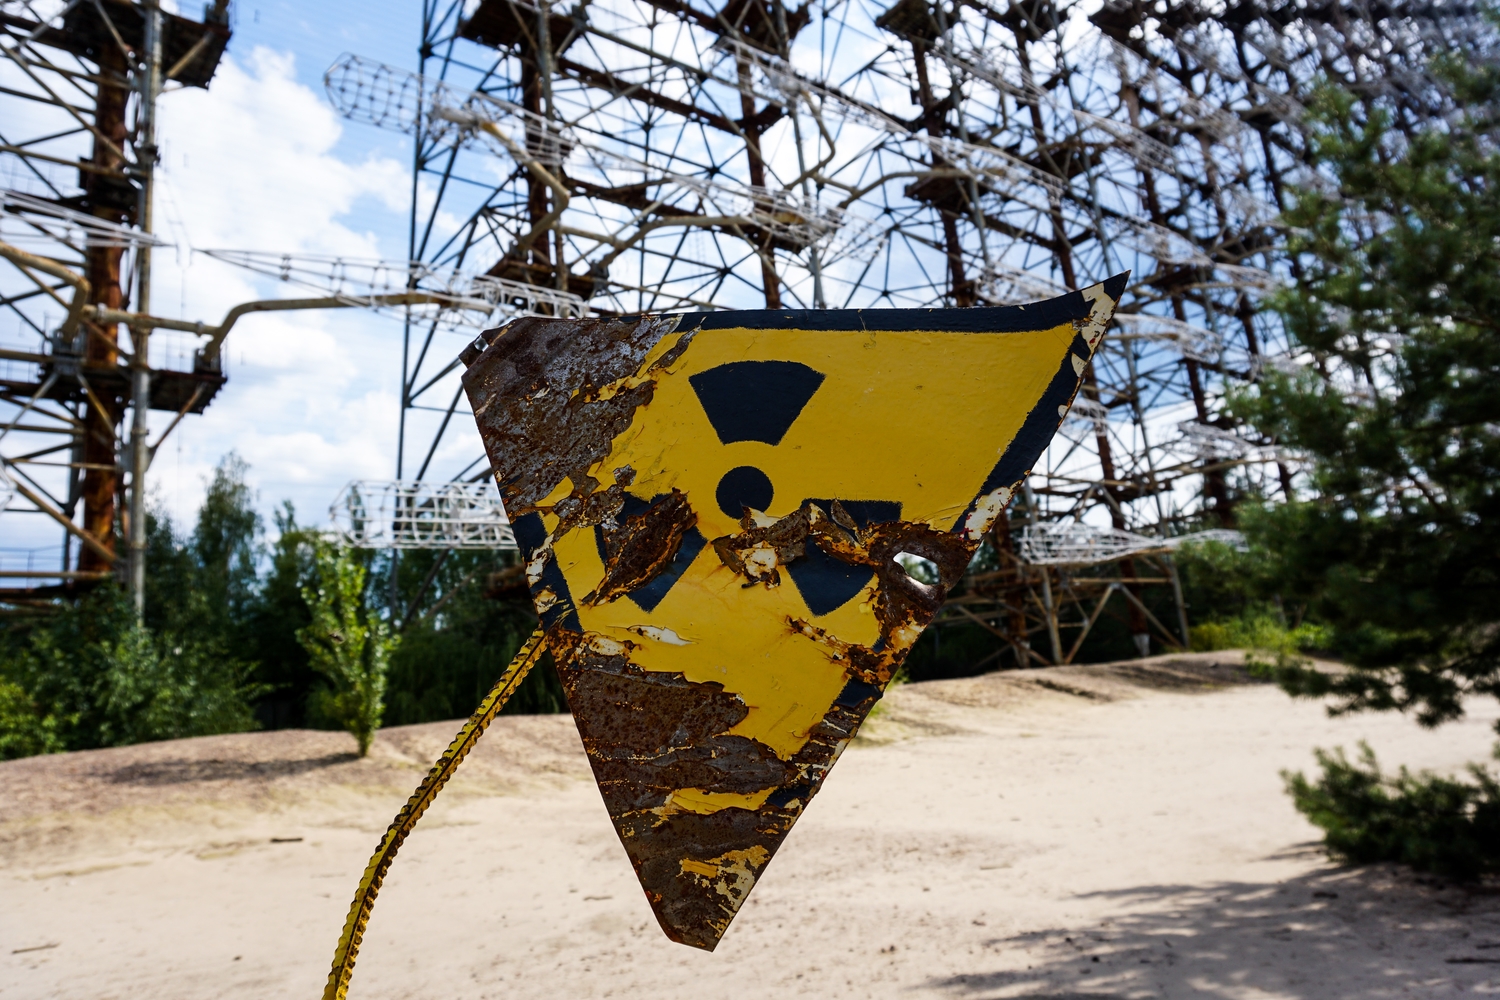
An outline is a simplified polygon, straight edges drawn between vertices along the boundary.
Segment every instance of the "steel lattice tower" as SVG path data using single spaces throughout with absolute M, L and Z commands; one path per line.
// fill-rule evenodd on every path
M 1131 634 L 1180 643 L 1186 616 L 1153 615 L 1142 595 L 1177 581 L 1166 550 L 1185 533 L 1232 527 L 1237 497 L 1293 492 L 1296 461 L 1227 417 L 1223 395 L 1270 365 L 1290 364 L 1281 330 L 1258 306 L 1293 265 L 1279 257 L 1278 215 L 1297 188 L 1325 183 L 1304 165 L 1303 109 L 1315 81 L 1326 78 L 1390 108 L 1403 129 L 1448 110 L 1446 95 L 1425 70 L 1433 53 L 1493 46 L 1476 6 L 1463 3 L 1082 3 L 896 0 L 785 4 L 778 0 L 603 0 L 568 7 L 504 0 L 425 0 L 417 73 L 344 57 L 327 74 L 330 99 L 348 117 L 409 132 L 414 142 L 409 262 L 275 261 L 230 251 L 224 257 L 284 278 L 300 269 L 340 303 L 406 308 L 397 476 L 423 496 L 422 480 L 484 481 L 489 473 L 463 421 L 455 358 L 478 324 L 509 314 L 600 315 L 713 308 L 883 308 L 1023 302 L 1132 270 L 1120 319 L 1061 433 L 947 620 L 983 624 L 1022 660 L 1067 660 L 1112 594 L 1122 593 Z M 99 220 L 68 261 L 80 269 L 117 267 L 141 240 L 125 202 L 111 203 L 101 169 L 129 184 L 150 162 L 90 124 L 97 147 L 74 188 L 33 192 L 54 207 Z M 58 36 L 77 68 L 50 63 L 47 71 L 89 92 L 87 114 L 125 121 L 105 108 L 140 61 L 110 70 L 110 49 L 80 23 Z M 120 484 L 116 447 L 107 461 L 78 452 L 59 500 L 64 513 Z M 7 55 L 19 66 L 46 41 L 28 3 L 6 3 Z M 122 395 L 90 402 L 84 386 L 67 399 L 75 444 L 88 421 L 119 425 Z M 218 51 L 169 30 L 164 73 L 189 72 Z M 45 161 L 44 135 L 3 142 L 29 165 Z M 41 377 L 9 389 L 17 403 L 55 391 Z M 69 351 L 106 349 L 69 318 Z M 37 332 L 57 343 L 61 327 L 25 313 Z M 102 273 L 96 287 L 128 292 L 129 282 Z M 17 356 L 64 379 L 72 370 Z M 101 164 L 100 149 L 121 151 L 121 165 Z
M 150 317 L 151 249 L 162 244 L 151 232 L 153 176 L 158 153 L 155 104 L 164 88 L 208 86 L 230 37 L 227 0 L 209 3 L 201 21 L 164 11 L 157 0 L 101 0 L 85 3 L 0 0 L 0 365 L 0 506 L 7 526 L 31 514 L 59 528 L 61 554 L 40 564 L 26 553 L 0 546 L 0 600 L 46 606 L 50 597 L 111 577 L 132 581 L 138 603 L 144 591 L 144 472 L 155 449 L 146 442 L 146 411 L 201 412 L 225 381 L 216 359 L 192 356 L 190 338 L 147 340 L 158 326 L 201 332 L 201 325 Z

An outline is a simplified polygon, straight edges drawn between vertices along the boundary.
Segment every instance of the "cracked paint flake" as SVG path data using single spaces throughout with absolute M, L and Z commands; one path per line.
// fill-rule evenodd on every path
M 627 630 L 643 637 L 674 645 L 688 645 L 692 641 L 679 636 L 673 629 L 658 626 L 644 625 L 629 626 Z
M 653 502 L 640 513 L 625 518 L 622 523 L 601 523 L 606 573 L 597 588 L 583 599 L 589 605 L 615 600 L 655 579 L 677 556 L 685 536 L 696 524 L 697 517 L 681 490 L 674 490 Z

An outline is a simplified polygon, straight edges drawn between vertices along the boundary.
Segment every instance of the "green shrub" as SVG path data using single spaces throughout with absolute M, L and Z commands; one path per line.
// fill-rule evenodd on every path
M 359 756 L 365 756 L 382 721 L 389 659 L 401 638 L 390 633 L 389 626 L 364 605 L 367 571 L 346 548 L 320 540 L 315 551 L 315 582 L 301 591 L 311 616 L 311 623 L 295 634 L 308 653 L 311 667 L 330 681 L 333 689 L 314 692 L 312 710 L 337 722 L 357 739 Z
M 495 627 L 486 634 L 477 629 L 451 626 L 440 631 L 427 622 L 419 622 L 403 634 L 401 644 L 391 657 L 384 721 L 386 725 L 399 725 L 465 718 L 480 703 L 501 676 L 529 633 Z M 506 714 L 542 714 L 568 711 L 550 656 L 543 657 L 505 706 Z
M 393 571 L 402 608 L 401 645 L 391 656 L 384 724 L 390 726 L 462 719 L 470 715 L 492 688 L 537 624 L 517 555 L 511 552 L 406 550 L 397 561 L 377 560 L 372 566 L 371 592 L 390 594 Z M 530 714 L 567 712 L 566 701 L 550 655 L 544 654 L 506 704 L 503 714 Z
M 19 684 L 0 680 L 0 761 L 46 753 L 57 752 L 64 749 L 58 730 L 58 720 L 42 710 Z
M 1391 860 L 1420 870 L 1464 880 L 1500 870 L 1500 781 L 1475 764 L 1469 767 L 1472 783 L 1423 772 L 1413 776 L 1403 767 L 1397 777 L 1384 776 L 1369 746 L 1361 743 L 1359 763 L 1349 763 L 1342 750 L 1316 752 L 1323 774 L 1312 782 L 1301 773 L 1281 772 L 1296 809 L 1324 831 L 1324 848 L 1333 859 L 1358 865 Z
M 114 703 L 110 706 L 121 718 L 111 735 L 116 745 L 245 731 L 257 729 L 251 704 L 264 690 L 249 679 L 255 666 L 227 655 L 221 642 L 205 642 L 170 635 L 154 636 L 144 628 L 135 628 L 116 647 L 110 681 Z
M 1190 633 L 1192 649 L 1196 651 L 1212 651 L 1228 649 L 1238 649 L 1275 654 L 1295 654 L 1324 648 L 1327 638 L 1326 628 L 1310 623 L 1305 623 L 1295 628 L 1289 628 L 1272 615 L 1251 613 L 1243 617 L 1203 623 L 1192 627 Z
M 250 703 L 261 691 L 247 680 L 252 667 L 228 654 L 225 642 L 173 633 L 154 634 L 137 622 L 129 597 L 121 588 L 109 583 L 74 605 L 61 605 L 56 613 L 10 641 L 0 662 L 0 756 L 82 749 L 249 730 L 255 727 Z

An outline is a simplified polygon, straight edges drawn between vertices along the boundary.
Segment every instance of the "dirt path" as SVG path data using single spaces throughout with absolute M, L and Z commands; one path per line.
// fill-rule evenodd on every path
M 1237 684 L 1236 656 L 1224 655 L 910 685 L 894 692 L 794 831 L 714 955 L 667 943 L 656 926 L 591 783 L 568 717 L 503 718 L 406 846 L 380 899 L 353 982 L 351 998 L 523 998 L 880 997 L 1099 1000 L 1142 997 L 1355 998 L 1500 994 L 1500 890 L 1453 888 L 1390 870 L 1337 870 L 1312 849 L 1315 835 L 1282 794 L 1277 769 L 1311 767 L 1311 748 L 1368 740 L 1388 763 L 1449 770 L 1488 753 L 1494 707 L 1432 733 L 1396 716 L 1332 719 L 1265 686 Z M 9 762 L 0 771 L 0 998 L 316 998 L 355 882 L 379 833 L 456 726 L 447 723 L 385 730 L 368 760 L 352 760 L 346 735 L 297 731 L 221 737 Z

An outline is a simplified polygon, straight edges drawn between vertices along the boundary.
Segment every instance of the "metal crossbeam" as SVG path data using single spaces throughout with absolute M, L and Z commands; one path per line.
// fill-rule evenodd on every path
M 564 291 L 466 271 L 460 268 L 436 269 L 422 262 L 226 249 L 197 250 L 207 256 L 283 282 L 348 300 L 352 305 L 379 310 L 395 309 L 376 300 L 410 291 L 427 292 L 440 300 L 436 309 L 445 325 L 479 330 L 492 327 L 510 317 L 523 315 L 586 316 L 588 307 L 581 297 Z

